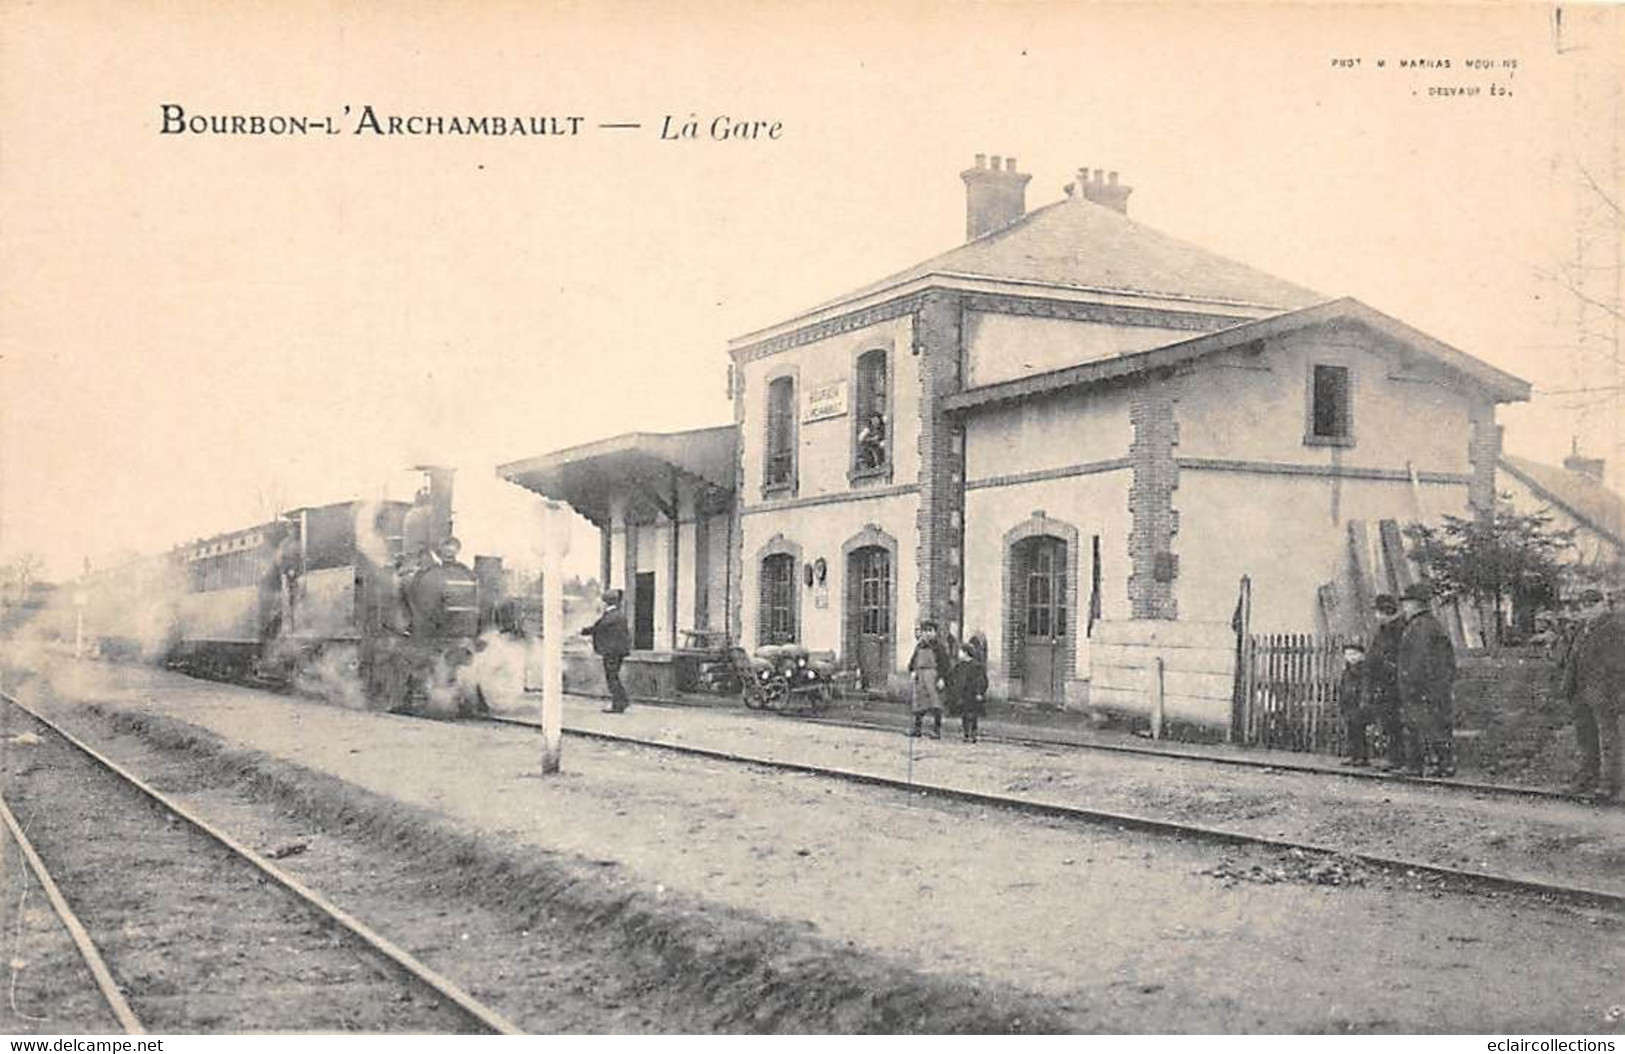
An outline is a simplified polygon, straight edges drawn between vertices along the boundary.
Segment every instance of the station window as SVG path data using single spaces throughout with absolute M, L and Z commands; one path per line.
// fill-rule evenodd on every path
M 1314 445 L 1353 445 L 1353 431 L 1350 371 L 1346 366 L 1316 364 L 1311 367 L 1309 382 L 1309 408 L 1305 442 Z
M 792 643 L 797 640 L 795 557 L 789 554 L 780 553 L 764 557 L 761 566 L 758 644 Z
M 854 451 L 853 458 L 853 471 L 855 475 L 881 474 L 889 467 L 891 444 L 889 405 L 888 355 L 885 349 L 873 349 L 862 354 L 857 360 L 853 388 Z
M 767 393 L 766 436 L 764 466 L 764 488 L 770 490 L 793 488 L 795 475 L 795 379 L 790 376 L 779 376 L 769 384 Z

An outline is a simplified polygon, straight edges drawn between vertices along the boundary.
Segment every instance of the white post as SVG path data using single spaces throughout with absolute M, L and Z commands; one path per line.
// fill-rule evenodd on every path
M 1154 740 L 1160 740 L 1163 734 L 1165 698 L 1164 678 L 1165 666 L 1163 657 L 1158 656 L 1154 659 L 1152 691 L 1151 724 L 1151 735 Z
M 84 654 L 84 614 L 85 598 L 82 590 L 76 589 L 74 594 L 75 616 L 75 631 L 74 658 L 78 660 L 82 659 Z
M 544 745 L 542 764 L 543 775 L 560 772 L 562 747 L 563 665 L 564 611 L 562 581 L 564 559 L 569 549 L 570 507 L 561 502 L 546 500 L 541 512 L 543 572 L 542 653 L 542 722 Z

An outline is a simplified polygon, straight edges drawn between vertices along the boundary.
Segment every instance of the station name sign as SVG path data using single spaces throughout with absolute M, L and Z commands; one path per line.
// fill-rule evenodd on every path
M 843 416 L 847 414 L 847 381 L 841 380 L 807 389 L 803 423 L 810 423 Z

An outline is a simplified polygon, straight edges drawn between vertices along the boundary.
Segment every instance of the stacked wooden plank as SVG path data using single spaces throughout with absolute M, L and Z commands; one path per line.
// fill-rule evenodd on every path
M 1337 579 L 1323 583 L 1317 590 L 1317 635 L 1369 641 L 1376 628 L 1374 596 L 1384 593 L 1399 597 L 1407 587 L 1426 578 L 1424 571 L 1408 555 L 1400 523 L 1387 518 L 1376 523 L 1374 532 L 1366 521 L 1348 520 L 1345 560 Z M 1481 619 L 1469 603 L 1436 602 L 1434 607 L 1457 649 L 1483 647 Z

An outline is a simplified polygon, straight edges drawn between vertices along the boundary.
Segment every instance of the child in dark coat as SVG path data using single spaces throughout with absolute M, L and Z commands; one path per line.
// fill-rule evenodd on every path
M 1346 766 L 1363 767 L 1369 766 L 1369 750 L 1367 726 L 1377 720 L 1378 714 L 1370 699 L 1371 679 L 1364 648 L 1356 643 L 1349 643 L 1343 650 L 1344 664 L 1339 683 L 1338 700 L 1345 724 L 1348 755 L 1340 763 Z
M 979 719 L 984 713 L 988 683 L 986 671 L 986 639 L 980 632 L 973 634 L 961 649 L 958 662 L 952 667 L 948 680 L 949 712 L 957 713 L 961 719 L 962 738 L 967 742 L 977 742 Z

